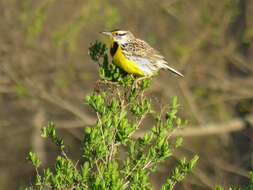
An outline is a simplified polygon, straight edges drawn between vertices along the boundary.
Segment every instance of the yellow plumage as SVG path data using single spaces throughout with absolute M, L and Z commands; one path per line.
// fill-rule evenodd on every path
M 128 73 L 132 73 L 140 76 L 144 76 L 144 73 L 139 68 L 137 64 L 133 61 L 126 58 L 123 53 L 121 48 L 119 47 L 121 46 L 119 46 L 115 53 L 112 57 L 115 64 L 116 64 L 120 67 L 125 71 Z M 114 42 L 115 42 L 111 36 L 110 39 L 113 47 Z

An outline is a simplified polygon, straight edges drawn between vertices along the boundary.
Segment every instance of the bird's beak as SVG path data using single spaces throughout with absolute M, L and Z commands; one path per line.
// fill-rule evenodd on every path
M 101 32 L 101 34 L 108 35 L 108 36 L 112 36 L 111 32 Z

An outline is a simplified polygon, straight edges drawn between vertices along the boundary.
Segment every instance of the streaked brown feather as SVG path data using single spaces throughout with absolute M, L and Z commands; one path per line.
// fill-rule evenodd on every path
M 138 39 L 134 39 L 136 40 L 131 40 L 130 42 L 120 45 L 123 47 L 121 47 L 124 52 L 125 53 L 129 55 L 137 56 L 145 58 L 154 59 L 164 59 L 164 58 L 158 51 L 153 48 L 147 43 L 145 41 Z

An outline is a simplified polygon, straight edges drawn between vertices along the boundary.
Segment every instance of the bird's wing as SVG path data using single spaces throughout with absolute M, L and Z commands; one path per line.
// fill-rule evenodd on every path
M 153 73 L 156 70 L 160 68 L 164 68 L 169 70 L 170 71 L 175 74 L 183 77 L 183 76 L 180 72 L 173 68 L 169 66 L 165 59 L 158 51 L 154 49 L 147 43 L 146 42 L 139 39 L 135 40 L 123 45 L 122 47 L 124 55 L 128 58 L 135 61 L 143 70 L 148 70 Z
M 152 63 L 150 59 L 145 58 L 138 56 L 125 55 L 127 59 L 134 61 L 134 63 L 139 67 L 137 68 L 141 69 L 145 76 L 152 76 L 153 74 L 157 69 L 156 65 Z
M 164 59 L 164 57 L 156 50 L 152 48 L 149 44 L 144 41 L 139 39 L 135 39 L 135 40 L 122 45 L 122 49 L 125 49 L 124 53 L 132 56 L 136 56 L 146 58 L 157 60 L 162 59 Z

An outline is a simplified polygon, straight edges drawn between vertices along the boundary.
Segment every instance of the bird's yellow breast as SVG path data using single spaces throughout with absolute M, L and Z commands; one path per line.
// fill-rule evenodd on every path
M 134 61 L 127 59 L 124 55 L 122 51 L 122 50 L 118 44 L 114 44 L 117 43 L 112 39 L 111 38 L 112 45 L 111 50 L 111 54 L 113 58 L 114 63 L 118 65 L 120 67 L 125 71 L 128 73 L 132 73 L 140 76 L 144 76 L 144 74 L 143 72 Z

